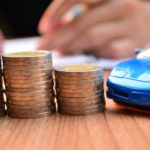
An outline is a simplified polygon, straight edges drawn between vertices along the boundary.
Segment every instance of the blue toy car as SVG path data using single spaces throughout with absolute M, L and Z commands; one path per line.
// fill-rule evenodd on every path
M 123 62 L 114 67 L 109 76 L 107 82 L 107 88 L 108 86 L 107 93 L 107 97 L 114 100 L 115 102 L 122 103 L 135 106 L 142 108 L 150 108 L 150 47 L 149 49 L 143 50 L 137 55 L 137 57 Z

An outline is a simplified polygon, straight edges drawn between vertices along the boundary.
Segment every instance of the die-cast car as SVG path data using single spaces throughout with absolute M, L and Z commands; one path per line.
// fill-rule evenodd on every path
M 150 108 L 150 48 L 143 50 L 138 54 L 136 58 L 133 58 L 123 62 L 114 67 L 109 76 L 107 82 L 107 97 L 117 102 L 146 108 L 146 107 Z

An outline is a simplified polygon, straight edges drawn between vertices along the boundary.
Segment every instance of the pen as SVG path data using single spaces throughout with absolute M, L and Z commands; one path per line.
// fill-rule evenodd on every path
M 69 22 L 81 16 L 87 12 L 89 8 L 87 7 L 89 6 L 84 3 L 79 3 L 75 5 L 74 5 L 63 18 L 62 21 L 66 23 L 67 22 Z

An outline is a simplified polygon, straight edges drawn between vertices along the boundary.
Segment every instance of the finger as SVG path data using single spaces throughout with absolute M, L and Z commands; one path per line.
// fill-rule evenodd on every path
M 47 50 L 54 49 L 65 49 L 66 51 L 68 50 L 67 47 L 69 43 L 72 43 L 73 37 L 78 36 L 75 34 L 77 34 L 76 30 L 72 30 L 70 29 L 67 27 L 67 28 L 62 29 L 64 30 L 58 30 L 58 31 L 46 34 L 45 34 L 42 36 L 41 37 L 39 41 L 39 45 L 38 48 L 41 49 L 49 49 Z M 70 30 L 69 34 L 66 34 L 68 30 L 68 29 Z
M 95 48 L 100 47 L 106 43 L 107 43 L 112 39 L 127 35 L 129 30 L 130 30 L 130 26 L 126 20 L 118 20 L 120 21 L 116 21 L 108 23 L 104 23 L 100 25 L 94 27 L 88 30 L 82 37 L 77 39 L 72 45 L 71 48 L 73 52 L 76 49 L 82 49 L 82 51 L 87 52 L 92 49 L 97 49 Z
M 77 8 L 79 9 L 74 8 L 75 9 L 78 11 L 77 13 L 81 12 L 81 14 L 85 12 L 85 9 L 86 5 L 82 3 L 86 3 L 93 6 L 94 5 L 104 1 L 106 0 L 68 0 L 70 1 L 63 0 L 57 1 L 59 0 L 55 0 L 47 9 L 41 19 L 39 25 L 39 31 L 40 33 L 51 32 L 51 30 L 60 26 L 65 23 L 65 22 L 64 18 L 62 21 L 62 17 L 68 12 L 68 15 L 73 15 L 73 16 L 76 14 L 72 14 L 75 12 L 72 13 L 71 8 L 73 8 L 74 5 L 77 4 L 81 5 L 81 7 Z
M 82 52 L 83 51 L 79 51 L 81 50 L 79 49 L 75 51 L 70 51 L 70 46 L 71 45 L 67 44 L 63 46 L 59 46 L 59 44 L 56 46 L 54 46 L 54 43 L 52 39 L 53 39 L 50 34 L 46 34 L 48 35 L 41 36 L 40 41 L 39 39 L 39 44 L 37 48 L 40 49 L 46 49 L 51 51 L 55 50 L 56 51 L 61 55 L 66 55 L 81 54 Z M 60 41 L 56 41 L 60 43 L 62 42 Z
M 56 25 L 56 23 L 58 27 L 61 23 L 59 21 L 61 20 L 59 20 L 69 9 L 69 8 L 73 6 L 75 2 L 74 0 L 55 0 L 47 9 L 43 15 L 41 19 L 39 24 L 39 28 L 38 28 L 40 33 L 50 32 Z
M 137 8 L 138 3 L 134 1 L 137 1 L 135 0 L 132 1 L 128 0 L 108 0 L 110 1 L 106 1 L 106 3 L 101 4 L 103 5 L 98 6 L 85 14 L 82 18 L 81 16 L 80 18 L 76 24 L 76 26 L 82 30 L 86 28 L 94 25 L 98 23 L 105 22 L 109 22 L 113 20 L 115 20 L 119 18 L 126 17 L 131 14 L 131 12 L 133 13 Z
M 129 38 L 121 38 L 123 39 L 119 39 L 115 41 L 108 43 L 106 43 L 108 44 L 102 47 L 100 47 L 96 50 L 92 52 L 94 56 L 95 55 L 97 57 L 113 58 L 114 59 L 126 58 L 128 57 L 135 56 L 134 53 L 134 51 L 136 47 L 136 42 L 133 40 Z

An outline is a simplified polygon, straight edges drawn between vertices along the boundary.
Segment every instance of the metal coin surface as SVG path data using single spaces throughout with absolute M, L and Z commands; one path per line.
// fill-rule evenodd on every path
M 40 107 L 42 108 L 38 107 L 29 109 L 31 108 L 26 108 L 28 109 L 24 108 L 20 107 L 21 108 L 11 107 L 9 104 L 8 106 L 8 110 L 12 112 L 19 113 L 31 113 L 29 114 L 33 113 L 37 113 L 41 112 L 50 111 L 50 109 L 51 105 L 44 107 Z
M 69 78 L 66 80 L 61 80 L 57 79 L 59 80 L 56 79 L 56 84 L 66 84 L 66 85 L 70 84 L 68 85 L 73 84 L 78 84 L 76 85 L 85 84 L 99 84 L 103 82 L 103 80 L 99 79 L 99 78 L 91 80 L 81 80 L 83 81 L 79 80 L 69 80 Z
M 32 105 L 19 105 L 9 104 L 8 102 L 7 106 L 8 108 L 19 109 L 34 109 L 32 110 L 37 109 L 39 109 L 51 106 L 53 104 L 49 103 L 45 104 L 40 104 L 36 105 L 38 104 Z
M 20 71 L 26 71 L 30 70 L 43 69 L 52 69 L 52 65 L 50 64 L 45 64 L 41 65 L 36 65 L 30 66 L 32 65 L 28 66 L 30 65 L 26 66 L 10 66 L 6 65 L 8 66 L 4 65 L 4 70 L 13 71 L 19 70 Z
M 3 70 L 4 74 L 4 76 L 7 75 L 11 75 L 9 76 L 13 75 L 11 76 L 18 75 L 22 76 L 31 75 L 32 77 L 32 74 L 41 74 L 45 73 L 48 74 L 49 73 L 50 74 L 51 73 L 51 69 L 47 68 L 49 69 L 45 68 L 47 69 L 43 69 L 29 70 L 24 71 L 22 70 L 13 70 L 15 71 L 9 70 Z
M 19 100 L 21 101 L 17 100 L 7 99 L 7 103 L 10 104 L 14 105 L 12 104 L 17 105 L 36 105 L 40 104 L 38 105 L 50 103 L 54 103 L 54 97 L 52 97 L 50 98 L 35 100 L 29 100 L 31 101 L 23 100 Z
M 35 65 L 39 65 L 52 64 L 52 58 L 50 57 L 51 58 L 41 60 L 27 61 L 12 61 L 4 60 L 3 63 L 6 67 L 7 66 L 11 67 L 12 65 L 12 67 L 15 66 L 30 66 L 31 64 L 31 66 Z
M 22 88 L 20 89 L 28 88 L 32 88 L 33 87 L 34 88 L 36 86 L 40 87 L 38 86 L 46 86 L 47 84 L 51 84 L 54 82 L 51 80 L 46 80 L 48 81 L 34 83 L 32 84 L 26 83 L 28 84 L 15 84 L 5 83 L 6 87 L 7 90 L 7 86 L 9 88 Z
M 15 114 L 17 113 L 12 113 L 8 112 L 8 114 L 10 117 L 24 119 L 31 119 L 44 117 L 48 117 L 50 115 L 54 114 L 55 111 L 48 111 L 50 112 L 37 113 L 33 115 L 32 113 L 32 115 L 28 114 L 17 114 L 19 113 Z
M 6 91 L 6 95 L 12 97 L 10 96 L 15 97 L 16 96 L 21 97 L 27 97 L 25 96 L 30 97 L 34 97 L 35 95 L 38 96 L 42 94 L 42 95 L 45 94 L 53 93 L 53 92 L 52 88 L 51 90 L 46 90 L 38 91 L 24 92 L 14 92 Z
M 58 107 L 62 110 L 66 110 L 75 111 L 82 111 L 91 110 L 98 109 L 102 107 L 104 107 L 104 105 L 96 104 L 98 105 L 80 105 L 79 107 L 75 107 L 75 105 L 73 106 L 74 105 L 70 105 L 64 104 L 63 106 L 61 105 Z
M 61 75 L 67 75 L 78 76 L 85 75 L 83 76 L 90 75 L 88 76 L 92 75 L 91 76 L 95 74 L 96 73 L 100 72 L 102 69 L 100 66 L 91 64 L 79 64 L 75 65 L 68 65 L 57 67 L 55 69 L 56 74 L 59 73 L 63 74 Z
M 58 72 L 60 73 L 56 72 L 55 71 L 55 75 L 56 79 L 63 79 L 61 80 L 65 79 L 64 80 L 68 78 L 70 78 L 72 80 L 86 80 L 98 78 L 103 78 L 104 77 L 104 73 L 103 72 L 99 72 L 92 75 L 85 74 L 85 75 L 80 73 L 77 75 L 73 75 L 69 73 L 67 75 L 67 72 L 64 76 L 63 72 Z
M 23 115 L 27 114 L 25 115 L 35 115 L 40 113 L 49 112 L 50 112 L 56 107 L 52 105 L 51 106 L 43 108 L 37 109 L 18 109 L 8 108 L 8 112 L 16 114 L 20 114 L 21 115 L 22 114 Z
M 100 103 L 104 103 L 105 105 L 105 102 L 104 95 L 100 96 L 89 97 L 79 98 L 72 98 L 58 97 L 57 95 L 57 101 L 63 103 L 79 103 L 94 102 L 99 101 Z
M 7 101 L 6 102 L 8 114 L 9 115 L 13 117 L 22 118 L 34 118 L 47 116 L 55 111 L 54 94 L 53 88 L 52 69 L 52 56 L 51 52 L 47 51 L 42 51 L 38 50 L 38 51 L 23 52 L 15 53 L 5 54 L 2 56 L 3 60 L 3 66 L 4 64 L 3 70 L 5 86 L 5 96 Z
M 24 103 L 17 103 L 19 104 L 15 103 L 7 102 L 7 105 L 11 107 L 12 107 L 16 108 L 14 107 L 19 108 L 34 108 L 48 106 L 54 104 L 54 101 L 53 103 L 50 99 L 49 101 L 42 102 L 38 102 L 30 103 L 31 102 L 27 103 L 28 102 Z
M 97 114 L 104 111 L 105 109 L 106 108 L 103 108 L 94 110 L 90 111 L 92 110 L 88 111 L 76 112 L 71 111 L 73 112 L 66 110 L 59 110 L 58 109 L 59 113 L 67 115 L 78 116 L 83 116 L 90 115 Z
M 47 59 L 52 57 L 52 53 L 48 51 L 40 50 L 36 51 L 32 51 L 24 52 L 18 52 L 14 53 L 4 54 L 2 57 L 3 60 L 18 61 L 27 61 L 40 60 Z
M 28 84 L 26 83 L 31 84 L 39 82 L 44 82 L 50 80 L 52 80 L 52 78 L 48 76 L 44 76 L 46 77 L 35 78 L 30 80 L 31 79 L 25 80 L 21 80 L 23 79 L 19 80 L 5 79 L 5 82 L 9 84 Z
M 94 101 L 80 102 L 61 102 L 63 101 L 59 102 L 58 100 L 58 106 L 61 107 L 69 107 L 67 108 L 71 107 L 69 108 L 74 107 L 78 107 L 76 108 L 80 107 L 78 108 L 82 107 L 91 106 L 97 105 L 101 105 L 100 101 Z
M 44 85 L 30 87 L 26 88 L 16 88 L 12 87 L 14 88 L 8 86 L 6 87 L 7 91 L 11 91 L 22 92 L 30 92 L 35 91 L 46 90 L 47 89 L 48 90 L 53 88 L 53 85 L 48 83 Z
M 66 93 L 71 93 L 75 94 L 73 93 L 77 94 L 88 93 L 94 93 L 96 91 L 103 91 L 103 87 L 99 86 L 97 88 L 93 88 L 83 89 L 80 88 L 76 89 L 71 89 L 67 88 L 69 89 L 57 88 L 56 86 L 56 89 L 58 93 L 63 93 L 61 94 Z
M 14 75 L 10 74 L 12 75 L 8 74 L 4 74 L 4 77 L 7 81 L 7 79 L 14 80 L 31 80 L 37 78 L 48 76 L 50 76 L 51 78 L 52 74 L 51 72 L 48 72 L 46 73 L 35 74 L 29 75 L 20 75 L 22 76 L 18 75 Z
M 88 89 L 92 89 L 96 88 L 100 86 L 103 86 L 103 82 L 100 83 L 96 82 L 98 83 L 85 84 L 87 83 L 83 84 L 64 84 L 58 83 L 60 84 L 56 83 L 56 87 L 59 89 L 73 89 L 74 90 L 79 89 L 83 90 L 86 89 L 84 90 Z
M 22 100 L 31 101 L 29 100 L 33 101 L 36 100 L 34 101 L 42 99 L 47 99 L 52 97 L 55 95 L 52 93 L 48 93 L 50 94 L 44 93 L 46 94 L 42 94 L 31 96 L 23 96 L 25 97 L 21 96 L 13 96 L 7 95 L 7 98 L 13 100 L 18 101 L 16 100 L 20 101 Z
M 78 94 L 80 93 L 63 93 L 57 92 L 57 96 L 65 97 L 72 98 L 76 98 L 89 97 L 100 96 L 104 94 L 100 91 L 96 91 L 92 93 L 85 93 L 87 92 L 83 93 Z
M 56 97 L 58 104 L 58 111 L 63 114 L 72 115 L 86 115 L 95 114 L 104 111 L 105 107 L 104 90 L 103 84 L 104 82 L 104 72 L 102 68 L 96 65 L 90 64 L 82 64 L 80 65 L 67 65 L 55 68 L 55 83 L 56 83 L 55 87 L 56 91 Z

